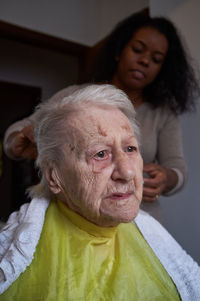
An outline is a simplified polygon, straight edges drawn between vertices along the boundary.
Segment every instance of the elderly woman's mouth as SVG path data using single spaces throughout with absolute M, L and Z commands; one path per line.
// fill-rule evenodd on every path
M 128 198 L 132 196 L 133 194 L 133 192 L 128 192 L 124 193 L 118 192 L 117 193 L 113 193 L 108 196 L 107 198 L 109 198 L 113 200 L 123 200 Z

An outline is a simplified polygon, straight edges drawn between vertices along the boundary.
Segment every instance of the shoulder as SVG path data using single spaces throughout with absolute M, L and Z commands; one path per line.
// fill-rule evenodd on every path
M 158 240 L 158 239 L 163 242 L 168 243 L 168 241 L 175 243 L 176 247 L 180 247 L 166 229 L 155 219 L 149 214 L 146 212 L 142 210 L 140 210 L 139 213 L 136 218 L 135 221 L 138 227 L 146 239 L 149 243 L 157 244 Z
M 160 116 L 161 118 L 165 117 L 172 116 L 175 118 L 179 117 L 178 116 L 168 105 L 164 105 L 156 107 L 150 104 L 152 103 L 144 102 L 136 109 L 137 113 L 137 114 L 146 116 L 145 115 L 147 114 L 151 116 Z
M 41 234 L 44 221 L 45 217 L 45 213 L 47 208 L 49 204 L 49 201 L 45 199 L 35 199 L 30 202 L 23 205 L 18 212 L 14 212 L 9 218 L 5 226 L 1 229 L 0 234 L 0 294 L 7 289 L 30 264 L 32 261 L 35 250 Z
M 154 108 L 150 103 L 145 102 L 140 106 L 136 109 L 136 117 L 138 121 L 141 126 L 146 125 L 146 126 L 158 129 L 158 130 L 161 129 L 167 125 L 172 124 L 177 127 L 180 123 L 178 115 L 173 111 L 168 107 L 170 106 L 165 105 Z
M 159 259 L 170 276 L 176 285 L 179 292 L 183 300 L 200 300 L 200 268 L 196 262 L 183 249 L 169 233 L 162 225 L 147 213 L 141 210 L 135 220 L 138 227 L 145 239 L 152 249 L 155 254 Z

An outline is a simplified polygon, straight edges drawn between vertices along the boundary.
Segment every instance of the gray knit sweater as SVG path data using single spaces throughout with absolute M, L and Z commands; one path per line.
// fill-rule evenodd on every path
M 136 117 L 140 127 L 141 137 L 141 144 L 140 148 L 144 163 L 156 162 L 165 167 L 176 170 L 179 179 L 177 185 L 170 194 L 174 193 L 182 188 L 186 180 L 187 176 L 187 172 L 183 154 L 181 129 L 179 120 L 177 115 L 173 112 L 166 106 L 154 108 L 148 103 L 143 103 L 136 109 L 137 113 Z

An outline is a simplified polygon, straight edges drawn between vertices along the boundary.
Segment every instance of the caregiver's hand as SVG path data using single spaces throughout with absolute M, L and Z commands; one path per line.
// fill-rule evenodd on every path
M 169 192 L 172 189 L 176 186 L 178 179 L 176 172 L 174 170 L 166 168 L 158 164 L 154 163 L 147 163 L 149 164 L 145 164 L 143 169 L 144 173 L 148 175 L 148 177 L 144 177 L 143 197 L 143 201 L 149 202 L 153 202 L 157 200 L 161 194 Z

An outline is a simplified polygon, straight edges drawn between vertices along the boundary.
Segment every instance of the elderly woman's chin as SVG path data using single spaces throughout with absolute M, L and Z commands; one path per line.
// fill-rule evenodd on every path
M 122 201 L 116 202 L 114 206 L 112 202 L 107 202 L 103 200 L 100 209 L 100 216 L 97 222 L 99 225 L 107 227 L 116 226 L 121 223 L 128 223 L 134 220 L 134 219 L 137 215 L 139 211 L 140 204 L 140 200 L 136 200 L 136 199 L 132 200 L 128 199 Z

